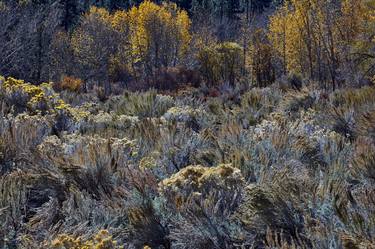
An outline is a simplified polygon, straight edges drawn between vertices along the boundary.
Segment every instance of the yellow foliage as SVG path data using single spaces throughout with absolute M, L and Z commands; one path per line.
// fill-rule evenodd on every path
M 94 6 L 92 7 L 91 7 L 89 11 L 86 15 L 95 17 L 102 22 L 107 24 L 110 25 L 111 25 L 111 16 L 109 12 L 104 8 L 98 8 Z
M 129 14 L 125 11 L 124 11 L 120 10 L 122 11 L 117 11 L 112 15 L 111 20 L 111 26 L 116 30 L 124 33 L 128 31 L 129 25 Z
M 369 48 L 375 44 L 365 37 L 367 36 L 373 36 L 373 31 L 375 27 L 375 22 L 370 20 L 374 17 L 374 0 L 342 0 L 341 5 L 335 4 L 329 1 L 311 0 L 293 0 L 286 1 L 270 19 L 269 32 L 269 39 L 276 53 L 282 58 L 285 71 L 298 74 L 307 74 L 309 71 L 311 78 L 315 74 L 320 74 L 323 69 L 323 63 L 328 65 L 331 74 L 330 77 L 334 77 L 334 72 L 338 67 L 339 62 L 348 60 L 352 53 L 347 53 L 351 47 Z
M 102 8 L 93 7 L 84 15 L 82 24 L 75 31 L 72 36 L 72 47 L 80 62 L 91 67 L 96 67 L 100 69 L 99 63 L 107 62 L 107 68 L 111 75 L 116 74 L 116 71 L 134 71 L 136 66 L 143 66 L 142 70 L 147 69 L 148 73 L 155 68 L 159 68 L 163 66 L 175 66 L 185 55 L 191 39 L 190 30 L 189 32 L 191 22 L 186 11 L 179 9 L 175 3 L 166 3 L 158 5 L 149 1 L 144 1 L 138 7 L 134 7 L 127 11 L 117 11 L 112 14 Z
M 284 5 L 270 18 L 269 39 L 273 46 L 276 52 L 282 57 L 284 65 L 284 70 L 286 70 L 289 62 L 286 50 L 290 48 L 289 42 L 290 43 L 293 36 L 293 29 L 290 25 L 291 16 L 289 13 L 288 5 Z M 290 50 L 287 51 L 290 52 Z
M 301 67 L 300 54 L 303 53 L 304 47 L 304 34 L 300 31 L 304 30 L 304 27 L 306 19 L 309 15 L 307 6 L 308 1 L 298 1 L 292 0 L 291 4 L 294 8 L 289 7 L 290 3 L 286 2 L 270 19 L 269 34 L 269 39 L 275 50 L 283 60 L 285 70 L 292 73 L 299 73 L 304 70 Z
M 183 56 L 187 49 L 191 38 L 189 30 L 190 26 L 190 20 L 186 12 L 177 8 L 176 4 L 171 3 L 160 5 L 155 4 L 149 1 L 145 1 L 138 7 L 133 7 L 129 12 L 129 20 L 131 35 L 132 52 L 135 62 L 141 61 L 147 63 L 153 63 L 149 67 L 169 66 L 174 60 L 180 59 Z
M 342 28 L 339 30 L 343 33 L 342 40 L 347 44 L 352 45 L 352 54 L 357 55 L 356 59 L 362 60 L 357 57 L 361 55 L 365 57 L 362 64 L 361 62 L 362 69 L 365 71 L 369 70 L 374 64 L 374 59 L 375 55 L 373 49 L 375 46 L 375 0 L 344 0 L 342 6 L 342 16 L 340 22 Z

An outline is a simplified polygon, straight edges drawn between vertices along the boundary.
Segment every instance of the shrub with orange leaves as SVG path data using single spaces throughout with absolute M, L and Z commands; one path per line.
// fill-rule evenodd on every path
M 82 88 L 83 81 L 81 79 L 73 77 L 74 76 L 63 76 L 59 84 L 59 88 L 63 90 L 67 90 L 73 92 L 79 92 Z

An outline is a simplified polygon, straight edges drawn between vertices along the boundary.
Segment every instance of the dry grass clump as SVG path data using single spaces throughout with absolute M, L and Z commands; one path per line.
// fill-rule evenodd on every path
M 333 108 L 332 108 L 329 113 L 330 116 L 329 119 L 331 121 L 332 129 L 336 132 L 337 132 L 351 140 L 354 140 L 357 135 L 356 133 L 356 129 L 355 124 L 356 126 L 354 111 L 353 109 Z
M 326 117 L 333 130 L 347 137 L 353 141 L 355 137 L 363 135 L 366 136 L 372 136 L 374 130 L 373 125 L 374 118 L 372 117 L 374 100 L 375 88 L 372 86 L 367 86 L 359 89 L 352 89 L 342 90 L 331 94 L 330 99 L 331 105 L 328 110 L 328 114 Z
M 353 159 L 352 165 L 352 169 L 353 173 L 357 178 L 368 179 L 375 181 L 375 145 L 367 140 L 363 139 L 362 139 L 357 142 Z
M 373 108 L 372 110 L 364 112 L 359 118 L 358 123 L 356 128 L 356 132 L 357 134 L 365 137 L 370 137 L 374 142 L 375 140 L 375 113 Z
M 348 107 L 354 107 L 354 108 L 362 106 L 366 104 L 369 104 L 374 103 L 375 86 L 367 86 L 357 89 L 351 89 L 339 90 L 333 93 L 331 97 L 332 104 L 337 107 L 339 106 Z

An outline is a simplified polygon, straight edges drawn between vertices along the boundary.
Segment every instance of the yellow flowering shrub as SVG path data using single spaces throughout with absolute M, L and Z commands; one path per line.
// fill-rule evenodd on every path
M 17 94 L 22 98 L 26 98 L 27 103 L 28 107 L 32 109 L 34 106 L 46 101 L 45 97 L 45 93 L 42 88 L 41 86 L 32 85 L 32 84 L 24 82 L 23 80 L 18 80 L 14 78 L 10 77 L 8 77 L 4 82 L 2 86 L 2 87 L 6 94 L 13 95 L 17 95 Z
M 51 83 L 43 83 L 37 86 L 11 77 L 5 78 L 0 78 L 0 92 L 5 95 L 11 105 L 21 105 L 25 104 L 28 110 L 34 113 L 37 113 L 41 111 L 47 113 L 57 113 L 66 112 L 76 120 L 80 120 L 87 117 L 89 113 L 83 109 L 71 107 L 71 106 L 63 101 L 58 94 L 53 91 Z
M 51 242 L 51 248 L 54 249 L 120 249 L 125 247 L 117 245 L 117 241 L 112 238 L 107 230 L 100 230 L 93 238 L 88 240 L 84 240 L 80 237 L 74 237 L 65 234 L 59 235 L 56 239 Z

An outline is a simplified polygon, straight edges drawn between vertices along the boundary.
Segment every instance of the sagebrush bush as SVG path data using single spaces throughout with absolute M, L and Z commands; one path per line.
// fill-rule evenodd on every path
M 166 210 L 176 210 L 177 213 L 170 217 L 170 233 L 169 237 L 172 241 L 173 247 L 180 248 L 211 248 L 230 247 L 233 242 L 235 236 L 232 230 L 236 225 L 229 218 L 236 208 L 241 200 L 244 181 L 239 170 L 234 168 L 230 165 L 218 165 L 220 166 L 208 168 L 200 166 L 190 166 L 183 169 L 171 177 L 161 182 L 160 189 L 163 197 L 166 198 Z
M 301 91 L 291 91 L 287 93 L 280 105 L 282 111 L 287 112 L 291 114 L 295 113 L 302 109 L 303 110 L 307 110 L 310 108 L 312 108 L 316 100 L 316 96 L 315 96 L 306 89 L 305 89 Z
M 274 190 L 265 188 L 260 186 L 249 186 L 246 188 L 244 200 L 236 212 L 235 217 L 243 224 L 244 228 L 257 235 L 254 242 L 257 247 L 261 247 L 265 240 L 269 228 L 274 233 L 282 234 L 286 240 L 294 239 L 297 240 L 298 234 L 302 232 L 303 226 L 300 220 L 299 214 L 291 206 L 284 202 L 283 198 L 277 194 Z
M 133 92 L 125 92 L 124 96 L 120 99 L 113 101 L 109 100 L 106 104 L 108 110 L 113 111 L 118 114 L 128 115 L 132 116 L 136 116 L 141 119 L 144 118 L 159 117 L 165 113 L 169 108 L 173 106 L 173 98 L 169 96 L 165 96 L 157 94 L 156 90 L 150 90 L 146 92 L 131 93 Z

